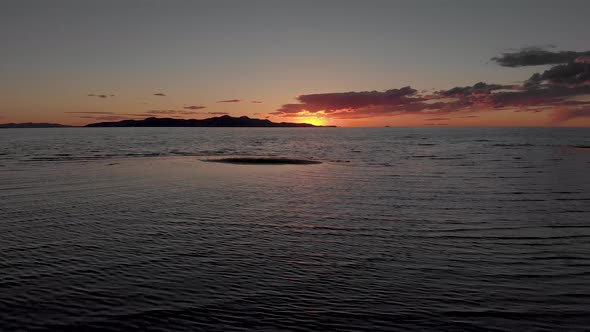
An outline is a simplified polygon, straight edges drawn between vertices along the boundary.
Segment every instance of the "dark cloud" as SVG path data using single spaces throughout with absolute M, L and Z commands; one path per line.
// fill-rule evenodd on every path
M 519 109 L 514 111 L 515 112 L 524 112 L 535 113 L 539 113 L 544 111 L 546 110 L 540 109 Z
M 152 95 L 157 96 L 162 96 L 162 97 L 167 95 L 163 93 L 155 93 Z
M 105 94 L 87 94 L 87 96 L 92 97 L 104 98 L 108 98 L 109 96 Z M 113 96 L 115 95 L 110 95 Z
M 398 89 L 393 89 L 382 92 L 374 91 L 355 92 L 333 93 L 302 95 L 297 98 L 305 107 L 309 111 L 327 110 L 352 109 L 357 109 L 369 106 L 396 105 L 404 104 L 409 102 L 419 100 L 416 96 L 417 91 L 409 86 Z
M 425 119 L 425 121 L 446 121 L 451 119 L 449 118 L 427 118 L 429 119 Z
M 424 99 L 418 96 L 416 90 L 408 86 L 398 89 L 393 89 L 381 92 L 377 91 L 350 92 L 301 95 L 296 99 L 301 102 L 297 104 L 285 104 L 278 110 L 270 114 L 281 115 L 295 114 L 305 111 L 310 113 L 337 114 L 344 118 L 348 118 L 352 117 L 357 118 L 375 116 L 379 113 L 389 113 L 393 110 L 405 105 L 409 108 L 421 109 L 428 108 L 428 104 L 421 103 Z
M 478 82 L 472 86 L 462 87 L 455 87 L 451 89 L 447 90 L 439 91 L 439 95 L 446 97 L 463 97 L 467 96 L 485 94 L 489 94 L 496 90 L 512 89 L 515 86 L 511 85 L 488 84 L 483 82 Z
M 545 81 L 552 84 L 557 84 L 576 85 L 590 83 L 590 69 L 588 64 L 583 62 L 573 62 L 568 64 L 558 65 L 553 67 L 545 71 L 541 74 L 537 73 L 532 75 L 526 83 L 530 86 L 537 86 Z
M 74 114 L 115 114 L 112 112 L 106 112 L 84 111 L 68 111 L 63 113 Z
M 184 106 L 183 108 L 185 109 L 196 110 L 207 108 L 204 106 Z
M 81 116 L 78 118 L 89 119 L 105 121 L 113 121 L 122 120 L 135 119 L 139 117 L 122 116 L 116 115 L 112 115 L 110 116 Z
M 570 99 L 581 95 L 590 94 L 590 86 L 569 87 L 565 86 L 544 86 L 539 88 L 525 89 L 512 92 L 501 92 L 492 95 L 484 102 L 497 108 L 516 107 L 558 106 L 575 106 L 580 104 L 573 105 Z
M 218 103 L 237 103 L 243 101 L 239 99 L 230 99 L 228 100 L 222 100 L 216 102 Z
M 581 52 L 571 51 L 561 51 L 557 52 L 549 51 L 541 47 L 528 47 L 514 52 L 504 53 L 500 56 L 491 58 L 491 60 L 504 67 L 511 67 L 532 66 L 537 65 L 560 64 L 574 62 L 579 57 L 590 56 L 590 51 Z
M 198 112 L 191 111 L 177 110 L 150 110 L 145 112 L 147 113 L 145 114 L 156 115 L 164 115 L 162 114 L 169 115 L 184 115 L 201 114 Z

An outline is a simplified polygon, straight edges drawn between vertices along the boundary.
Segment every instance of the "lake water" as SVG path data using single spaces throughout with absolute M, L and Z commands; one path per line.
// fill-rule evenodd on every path
M 590 149 L 575 146 L 590 146 L 590 129 L 508 128 L 268 128 L 68 128 L 60 129 L 0 129 L 0 331 L 36 330 L 75 331 L 278 331 L 515 331 L 587 331 L 590 327 Z M 311 159 L 323 162 L 316 165 L 238 165 L 202 162 L 219 156 L 273 156 Z

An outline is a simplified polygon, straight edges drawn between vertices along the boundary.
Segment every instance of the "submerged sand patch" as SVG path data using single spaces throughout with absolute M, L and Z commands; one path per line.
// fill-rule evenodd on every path
M 321 164 L 320 161 L 305 159 L 286 158 L 268 157 L 233 157 L 227 158 L 206 159 L 202 161 L 236 164 L 261 165 L 300 165 L 317 164 Z

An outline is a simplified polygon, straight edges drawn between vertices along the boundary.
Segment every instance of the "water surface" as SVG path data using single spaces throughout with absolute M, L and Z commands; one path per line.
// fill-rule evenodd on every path
M 590 132 L 586 129 L 511 128 L 507 129 L 410 128 L 347 129 L 343 128 L 69 128 L 59 129 L 0 129 L 0 330 L 225 331 L 255 330 L 316 331 L 467 330 L 488 331 L 585 331 L 590 325 L 590 149 L 573 148 L 590 144 Z M 201 159 L 244 156 L 300 158 L 322 162 L 310 165 L 236 165 L 205 162 Z

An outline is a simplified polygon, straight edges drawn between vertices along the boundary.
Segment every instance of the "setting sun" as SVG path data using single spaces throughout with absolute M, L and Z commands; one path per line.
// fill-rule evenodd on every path
M 298 122 L 311 124 L 317 126 L 322 126 L 326 125 L 326 119 L 321 117 L 307 116 L 308 117 L 304 117 L 296 118 Z

